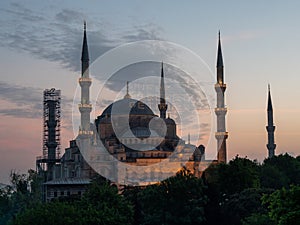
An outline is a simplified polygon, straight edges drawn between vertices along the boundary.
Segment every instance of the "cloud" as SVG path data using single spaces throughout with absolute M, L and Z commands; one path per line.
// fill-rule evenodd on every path
M 37 88 L 18 86 L 19 85 L 14 85 L 2 82 L 0 82 L 0 95 L 2 99 L 10 101 L 20 106 L 24 105 L 28 105 L 28 103 L 35 105 L 35 103 L 41 102 L 42 98 L 42 90 Z
M 222 36 L 222 40 L 225 42 L 239 41 L 248 40 L 258 39 L 267 35 L 267 32 L 264 30 L 244 30 L 232 35 L 228 35 Z
M 131 30 L 130 30 L 126 33 L 130 33 L 127 35 L 122 35 L 122 39 L 128 42 L 138 41 L 143 40 L 162 40 L 161 36 L 160 38 L 160 34 L 162 31 L 162 29 L 156 26 L 156 25 L 152 23 L 141 26 L 136 26 Z
M 43 104 L 43 90 L 38 88 L 20 86 L 2 82 L 0 82 L 0 100 L 4 101 L 6 104 L 1 104 L 0 109 L 0 114 L 6 116 L 11 116 L 17 118 L 42 118 Z M 62 95 L 62 112 L 64 116 L 64 123 L 67 127 L 71 122 L 71 107 L 73 100 L 66 97 Z
M 159 34 L 162 30 L 154 24 L 146 24 L 139 26 L 133 26 L 121 31 L 116 32 L 112 25 L 103 20 L 99 22 L 97 19 L 78 11 L 64 8 L 49 15 L 49 11 L 44 13 L 36 10 L 30 9 L 23 5 L 16 3 L 11 3 L 9 7 L 0 10 L 0 12 L 5 21 L 1 21 L 3 27 L 0 36 L 0 46 L 14 50 L 29 53 L 34 57 L 58 63 L 63 67 L 73 71 L 79 71 L 81 66 L 80 61 L 82 44 L 83 28 L 83 21 L 87 20 L 88 42 L 91 62 L 109 50 L 121 44 L 140 40 L 161 39 Z M 33 118 L 42 117 L 42 96 L 43 90 L 35 88 L 13 85 L 1 82 L 0 87 L 1 98 L 13 104 L 8 108 L 0 108 L 0 114 L 21 118 Z M 62 113 L 65 121 L 64 125 L 70 128 L 72 103 L 71 99 L 63 98 L 62 104 Z M 109 26 L 110 29 L 105 29 Z M 100 79 L 100 77 L 95 78 Z
M 117 34 L 112 32 L 112 27 L 109 31 L 104 29 L 108 23 L 106 21 L 96 22 L 97 20 L 86 14 L 73 10 L 67 9 L 63 9 L 53 15 L 47 15 L 40 12 L 29 9 L 17 3 L 13 3 L 6 9 L 0 9 L 7 19 L 4 23 L 2 20 L 2 32 L 0 34 L 0 46 L 7 47 L 19 51 L 24 51 L 29 53 L 38 58 L 60 63 L 64 67 L 76 71 L 80 71 L 80 61 L 83 30 L 82 24 L 84 20 L 88 20 L 88 42 L 90 50 L 90 54 L 91 62 L 107 51 L 121 44 L 139 40 L 160 39 L 159 34 L 161 29 L 153 24 L 146 24 L 142 26 L 132 27 L 122 33 Z

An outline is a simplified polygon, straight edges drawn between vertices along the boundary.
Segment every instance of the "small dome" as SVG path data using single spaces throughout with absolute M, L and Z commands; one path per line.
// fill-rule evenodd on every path
M 166 124 L 169 125 L 176 125 L 175 121 L 169 117 L 165 119 Z

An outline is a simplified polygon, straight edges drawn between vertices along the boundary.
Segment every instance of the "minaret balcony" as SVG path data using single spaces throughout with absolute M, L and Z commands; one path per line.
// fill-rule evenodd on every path
M 79 111 L 82 113 L 87 112 L 91 112 L 92 110 L 92 105 L 90 104 L 78 104 L 79 108 Z
M 215 89 L 217 92 L 220 91 L 225 92 L 226 88 L 226 84 L 222 83 L 216 83 L 215 85 Z
M 88 77 L 80 77 L 79 80 L 78 80 L 81 85 L 84 84 L 86 84 L 90 85 L 92 83 L 92 79 Z
M 216 132 L 215 135 L 216 139 L 227 139 L 228 137 L 228 132 Z
M 79 130 L 79 135 L 93 135 L 93 131 L 87 130 Z
M 215 112 L 217 116 L 220 115 L 225 115 L 227 112 L 227 108 L 215 108 Z
M 269 126 L 266 126 L 266 130 L 269 132 L 274 132 L 275 130 L 275 126 L 271 125 L 267 125 Z
M 216 83 L 215 86 L 215 88 L 225 88 L 225 90 L 227 86 L 225 85 L 227 84 L 222 83 Z
M 78 104 L 79 108 L 92 108 L 92 104 L 88 104 L 84 103 L 86 104 Z

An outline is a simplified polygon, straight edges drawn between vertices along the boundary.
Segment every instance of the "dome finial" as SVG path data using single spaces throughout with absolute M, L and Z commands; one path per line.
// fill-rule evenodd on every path
M 126 84 L 127 91 L 126 92 L 126 96 L 125 94 L 124 99 L 128 98 L 132 98 L 131 97 L 129 93 L 129 81 L 127 81 Z

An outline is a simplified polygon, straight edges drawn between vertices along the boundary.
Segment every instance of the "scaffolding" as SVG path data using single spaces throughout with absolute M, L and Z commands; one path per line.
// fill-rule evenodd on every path
M 45 171 L 50 161 L 54 161 L 54 162 L 58 160 L 60 156 L 61 142 L 60 136 L 61 120 L 61 91 L 54 88 L 49 89 L 45 89 L 43 93 L 43 133 L 42 152 L 42 156 L 37 157 L 37 169 Z M 55 153 L 52 157 L 52 159 L 49 158 L 49 144 L 50 140 L 55 146 Z M 50 121 L 55 122 L 55 124 L 51 126 L 49 126 Z M 53 127 L 54 126 L 54 130 Z

